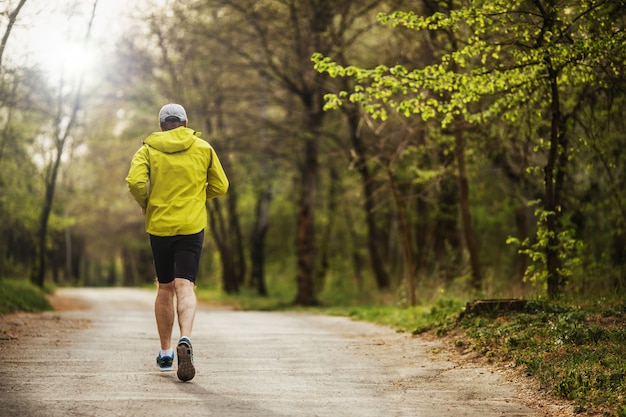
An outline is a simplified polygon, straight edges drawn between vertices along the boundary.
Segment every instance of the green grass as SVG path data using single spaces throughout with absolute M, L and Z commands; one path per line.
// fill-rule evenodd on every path
M 291 292 L 287 291 L 273 292 L 271 296 L 263 297 L 258 296 L 255 291 L 245 288 L 242 289 L 239 294 L 233 295 L 226 294 L 218 288 L 202 286 L 197 286 L 196 291 L 197 297 L 199 302 L 215 305 L 221 305 L 240 310 L 273 311 L 292 309 L 294 296 Z
M 30 283 L 28 280 L 0 279 L 0 314 L 6 314 L 19 311 L 34 312 L 46 311 L 52 309 L 48 301 L 45 297 L 44 291 Z
M 537 379 L 556 396 L 569 400 L 573 403 L 574 412 L 589 411 L 607 416 L 626 417 L 626 302 L 619 300 L 603 300 L 597 302 L 573 303 L 529 303 L 525 312 L 486 316 L 472 316 L 462 319 L 457 326 L 464 329 L 472 348 L 497 360 L 513 361 L 518 365 L 524 366 L 529 375 Z M 468 342 L 459 340 L 459 344 Z
M 440 299 L 431 304 L 419 305 L 412 307 L 401 307 L 386 305 L 343 307 L 339 306 L 316 308 L 315 310 L 326 314 L 346 316 L 356 320 L 362 320 L 393 328 L 400 332 L 409 332 L 413 334 L 420 334 L 429 331 L 433 331 L 440 334 L 450 328 L 461 311 L 463 305 L 461 301 L 453 299 Z

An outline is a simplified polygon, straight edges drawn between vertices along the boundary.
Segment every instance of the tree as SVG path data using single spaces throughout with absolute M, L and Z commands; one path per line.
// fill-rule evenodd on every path
M 236 35 L 226 28 L 223 32 L 207 30 L 208 38 L 219 43 L 227 54 L 244 68 L 256 71 L 261 79 L 273 89 L 273 100 L 283 101 L 283 107 L 286 112 L 286 121 L 281 128 L 283 139 L 281 144 L 276 137 L 276 145 L 283 147 L 286 139 L 298 146 L 298 153 L 289 157 L 295 162 L 298 175 L 298 212 L 296 216 L 297 287 L 296 304 L 314 304 L 316 300 L 316 265 L 317 251 L 315 215 L 319 176 L 319 150 L 325 116 L 322 110 L 322 98 L 324 91 L 322 76 L 311 69 L 309 63 L 310 54 L 316 50 L 332 51 L 354 40 L 348 39 L 351 32 L 361 33 L 355 26 L 359 18 L 366 15 L 382 1 L 374 0 L 359 4 L 349 2 L 313 1 L 281 1 L 262 3 L 218 0 L 210 2 L 191 3 L 196 16 L 210 16 L 211 25 L 206 28 L 227 26 L 238 28 Z
M 66 80 L 61 76 L 55 110 L 51 125 L 50 139 L 52 143 L 51 158 L 44 169 L 45 194 L 39 218 L 39 226 L 37 236 L 37 262 L 31 273 L 31 279 L 37 286 L 43 286 L 46 272 L 48 226 L 53 207 L 58 175 L 66 146 L 71 139 L 73 130 L 77 121 L 82 102 L 84 74 L 81 74 L 72 89 L 72 94 L 66 96 Z M 91 29 L 96 13 L 97 0 L 95 0 L 92 9 L 85 36 L 85 42 L 90 41 Z M 65 100 L 70 97 L 69 103 Z
M 15 9 L 11 10 L 6 10 L 3 14 L 7 15 L 8 21 L 3 37 L 0 42 L 0 68 L 2 68 L 2 61 L 4 53 L 9 37 L 16 22 L 19 14 L 22 8 L 26 2 L 26 0 L 20 0 Z
M 367 70 L 352 66 L 341 66 L 318 54 L 314 56 L 316 68 L 333 76 L 352 76 L 358 83 L 351 93 L 344 92 L 328 97 L 327 108 L 340 106 L 344 99 L 359 103 L 375 117 L 386 118 L 388 108 L 408 116 L 419 113 L 424 119 L 439 117 L 443 127 L 453 126 L 460 120 L 476 125 L 491 123 L 499 116 L 514 123 L 525 108 L 521 104 L 530 103 L 531 110 L 548 116 L 550 126 L 548 138 L 538 149 L 545 152 L 544 193 L 538 219 L 537 241 L 528 251 L 541 264 L 534 278 L 547 284 L 548 295 L 553 298 L 560 294 L 568 273 L 562 259 L 576 255 L 569 251 L 578 247 L 570 232 L 561 222 L 563 214 L 562 198 L 569 151 L 568 121 L 577 108 L 582 87 L 603 84 L 596 71 L 608 67 L 615 77 L 621 73 L 624 37 L 623 24 L 614 18 L 623 14 L 622 2 L 606 1 L 560 2 L 487 0 L 480 2 L 463 3 L 447 12 L 436 12 L 429 16 L 419 16 L 411 12 L 399 12 L 379 15 L 382 22 L 418 30 L 452 30 L 464 34 L 464 41 L 452 51 L 442 55 L 440 63 L 409 71 L 403 66 L 388 67 L 383 65 Z M 569 96 L 566 103 L 563 94 Z
M 32 178 L 37 176 L 37 167 L 29 152 L 40 125 L 46 118 L 40 110 L 47 107 L 46 95 L 49 90 L 41 74 L 32 67 L 18 67 L 15 62 L 8 63 L 3 57 L 26 1 L 20 0 L 13 9 L 14 2 L 7 2 L 6 7 L 2 14 L 6 19 L 6 26 L 0 42 L 0 119 L 0 192 L 0 234 L 4 237 L 0 243 L 0 276 L 22 274 L 32 260 L 31 256 L 35 245 L 34 238 L 36 211 L 39 205 L 34 196 L 40 194 L 41 190 Z

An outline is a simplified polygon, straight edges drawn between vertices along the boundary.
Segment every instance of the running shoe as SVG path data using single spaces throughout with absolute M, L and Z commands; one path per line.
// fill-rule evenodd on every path
M 177 347 L 178 359 L 178 368 L 177 375 L 180 380 L 184 382 L 189 381 L 194 378 L 195 374 L 195 370 L 193 358 L 193 351 L 191 343 L 189 339 L 184 337 L 179 340 Z
M 156 359 L 156 363 L 159 368 L 161 372 L 170 371 L 174 370 L 173 369 L 173 365 L 174 355 L 173 353 L 172 356 L 162 356 L 161 357 L 160 352 Z

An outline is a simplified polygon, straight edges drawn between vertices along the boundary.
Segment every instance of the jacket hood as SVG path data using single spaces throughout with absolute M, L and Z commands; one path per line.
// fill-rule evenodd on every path
M 144 140 L 144 143 L 157 150 L 166 153 L 175 153 L 184 151 L 190 148 L 200 134 L 200 132 L 196 132 L 192 129 L 184 127 L 180 127 L 172 130 L 153 133 Z

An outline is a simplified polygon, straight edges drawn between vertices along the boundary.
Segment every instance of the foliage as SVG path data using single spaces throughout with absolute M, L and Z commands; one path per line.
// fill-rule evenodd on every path
M 327 73 L 332 77 L 353 77 L 357 84 L 352 92 L 344 91 L 326 96 L 325 108 L 336 108 L 346 100 L 359 103 L 376 118 L 387 119 L 389 108 L 406 116 L 419 115 L 425 120 L 439 116 L 443 125 L 449 125 L 455 116 L 460 115 L 473 123 L 486 123 L 496 116 L 515 121 L 519 115 L 519 104 L 524 102 L 539 103 L 546 97 L 548 60 L 556 61 L 551 65 L 562 70 L 561 83 L 570 86 L 604 83 L 594 69 L 605 64 L 609 65 L 609 72 L 616 77 L 622 72 L 618 58 L 611 61 L 612 54 L 621 55 L 624 34 L 616 23 L 610 21 L 614 6 L 596 1 L 566 2 L 544 8 L 537 3 L 537 13 L 524 1 L 491 0 L 462 3 L 457 8 L 424 16 L 409 12 L 379 13 L 379 20 L 394 27 L 403 26 L 416 31 L 449 31 L 462 34 L 463 44 L 442 56 L 439 63 L 411 70 L 402 65 L 389 66 L 379 65 L 372 69 L 340 65 L 317 52 L 312 58 L 318 71 Z M 542 12 L 559 23 L 554 29 L 541 26 Z M 484 97 L 495 97 L 492 101 L 485 103 Z M 475 107 L 478 102 L 484 102 L 485 106 Z M 605 25 L 609 27 L 603 31 L 599 28 Z
M 411 70 L 400 64 L 392 66 L 379 65 L 371 70 L 337 63 L 319 53 L 312 55 L 316 70 L 334 77 L 351 78 L 355 84 L 352 89 L 326 95 L 325 109 L 337 109 L 349 103 L 357 103 L 375 119 L 386 120 L 391 111 L 406 116 L 419 115 L 425 121 L 436 118 L 444 130 L 460 119 L 470 124 L 482 125 L 505 122 L 515 124 L 528 110 L 536 119 L 545 118 L 550 120 L 549 135 L 537 128 L 530 133 L 537 141 L 536 152 L 545 153 L 543 210 L 538 213 L 536 242 L 527 239 L 521 254 L 532 256 L 533 266 L 527 274 L 547 283 L 548 294 L 553 297 L 558 295 L 571 273 L 567 263 L 580 246 L 577 236 L 565 227 L 563 196 L 566 192 L 564 180 L 568 165 L 573 158 L 570 149 L 568 118 L 573 118 L 584 104 L 584 94 L 595 88 L 605 88 L 610 82 L 623 74 L 623 45 L 625 38 L 622 19 L 615 19 L 616 15 L 623 17 L 623 5 L 619 2 L 587 1 L 543 2 L 489 0 L 485 1 L 450 3 L 446 9 L 427 15 L 411 12 L 380 13 L 379 20 L 383 23 L 407 28 L 418 32 L 441 33 L 447 37 L 438 62 Z M 570 261 L 580 263 L 576 256 Z
M 221 305 L 239 310 L 254 311 L 279 311 L 293 309 L 293 302 L 294 291 L 286 289 L 279 290 L 275 290 L 267 296 L 259 296 L 256 292 L 251 289 L 242 289 L 240 293 L 233 295 L 227 294 L 219 288 L 200 285 L 197 289 L 198 300 L 202 303 L 208 303 L 212 305 Z
M 4 279 L 0 279 L 0 314 L 6 314 L 19 311 L 32 312 L 38 312 L 50 310 L 52 309 L 41 288 L 35 286 L 27 280 Z
M 541 289 L 543 293 L 547 290 L 548 276 L 545 266 L 546 262 L 546 251 L 549 244 L 549 237 L 551 233 L 547 229 L 545 225 L 547 215 L 542 208 L 538 208 L 535 212 L 538 222 L 538 229 L 535 240 L 527 238 L 521 243 L 518 238 L 510 237 L 507 240 L 507 244 L 512 244 L 520 248 L 519 252 L 527 256 L 531 263 L 527 268 L 524 275 L 524 279 Z M 566 280 L 572 278 L 576 272 L 580 270 L 582 261 L 581 255 L 583 251 L 583 242 L 575 238 L 575 230 L 571 229 L 566 229 L 557 233 L 556 240 L 561 248 L 560 255 L 560 263 L 561 267 L 559 272 Z
M 421 334 L 434 329 L 436 333 L 443 333 L 454 324 L 455 320 L 462 308 L 462 303 L 459 299 L 441 298 L 428 304 L 406 307 L 405 308 L 389 305 L 341 307 L 343 306 L 334 306 L 323 309 L 324 313 L 335 315 L 348 316 L 355 320 L 363 320 L 391 327 L 400 332 L 409 332 L 416 335 Z
M 241 293 L 242 304 L 250 305 L 252 235 L 258 220 L 256 209 L 260 194 L 271 193 L 263 252 L 269 297 L 264 308 L 285 304 L 293 297 L 299 257 L 297 216 L 303 196 L 311 199 L 311 244 L 314 295 L 322 305 L 405 304 L 410 282 L 427 305 L 428 288 L 454 289 L 467 284 L 469 249 L 461 237 L 459 177 L 455 158 L 457 131 L 463 135 L 472 218 L 485 279 L 478 293 L 482 296 L 543 296 L 547 282 L 547 253 L 556 249 L 558 273 L 567 281 L 566 294 L 602 295 L 626 287 L 625 162 L 624 1 L 427 0 L 407 1 L 317 2 L 319 14 L 306 11 L 313 3 L 298 0 L 257 2 L 253 8 L 228 0 L 182 0 L 162 10 L 136 8 L 136 18 L 99 69 L 105 72 L 80 112 L 59 171 L 46 248 L 49 262 L 46 280 L 75 285 L 139 285 L 153 280 L 152 261 L 141 215 L 129 197 L 124 181 L 130 158 L 146 135 L 156 128 L 155 112 L 166 100 L 186 104 L 191 126 L 203 132 L 225 162 L 233 189 L 219 207 L 224 234 L 220 243 L 208 232 L 199 282 L 221 292 L 228 265 Z M 16 67 L 4 59 L 0 72 L 0 276 L 22 276 L 31 269 L 44 190 L 44 163 L 50 159 L 51 115 L 57 96 L 37 68 Z M 304 190 L 302 166 L 310 153 L 302 146 L 316 137 L 315 193 Z M 326 104 L 340 107 L 307 125 L 307 117 L 320 112 L 323 92 L 332 92 Z M 545 185 L 560 184 L 553 207 L 546 207 Z M 548 159 L 555 158 L 553 181 L 545 181 Z M 559 111 L 552 108 L 554 89 L 559 93 Z M 316 49 L 317 70 L 311 66 L 310 55 Z M 533 288 L 522 281 L 524 275 L 538 285 Z M 503 245 L 508 235 L 516 245 Z
M 455 343 L 465 349 L 472 349 L 498 361 L 511 362 L 526 369 L 529 374 L 536 378 L 553 394 L 573 402 L 575 411 L 603 412 L 607 416 L 623 417 L 626 409 L 626 399 L 623 395 L 626 390 L 626 304 L 620 297 L 613 299 L 601 299 L 596 302 L 588 301 L 556 304 L 552 303 L 530 302 L 524 312 L 485 316 L 466 316 L 457 325 L 466 331 L 467 338 L 458 339 Z

